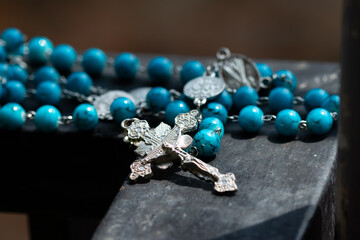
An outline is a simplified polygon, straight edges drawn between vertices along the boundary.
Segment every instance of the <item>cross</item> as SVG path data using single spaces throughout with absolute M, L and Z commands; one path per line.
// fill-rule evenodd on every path
M 127 132 L 126 141 L 136 146 L 135 152 L 142 158 L 134 161 L 130 166 L 131 169 L 130 180 L 137 180 L 140 178 L 151 178 L 152 174 L 152 163 L 161 169 L 166 169 L 172 166 L 174 161 L 179 160 L 183 169 L 189 171 L 199 178 L 208 181 L 212 181 L 215 185 L 214 190 L 218 192 L 232 192 L 237 191 L 237 186 L 235 182 L 235 177 L 233 173 L 222 174 L 214 167 L 193 156 L 182 149 L 188 148 L 192 143 L 192 137 L 184 133 L 196 130 L 200 117 L 198 110 L 191 110 L 191 112 L 179 114 L 175 119 L 175 126 L 172 128 L 168 125 L 162 122 L 156 128 L 151 129 L 147 121 L 134 118 L 132 119 L 127 119 L 122 122 L 122 126 Z

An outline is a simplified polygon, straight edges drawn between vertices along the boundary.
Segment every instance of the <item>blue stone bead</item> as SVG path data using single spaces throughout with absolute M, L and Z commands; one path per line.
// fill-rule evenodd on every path
M 333 119 L 331 115 L 326 109 L 320 108 L 315 108 L 309 112 L 306 119 L 308 128 L 312 134 L 318 135 L 322 135 L 327 133 L 331 130 L 333 123 Z
M 337 112 L 335 113 L 339 114 L 340 100 L 340 99 L 339 95 L 332 95 L 330 96 L 324 100 L 322 104 L 321 103 L 321 108 L 323 108 L 329 111 L 330 112 Z
M 4 47 L 0 45 L 0 62 L 5 62 L 7 58 L 7 53 Z
M 154 112 L 157 112 L 165 109 L 170 102 L 171 101 L 171 97 L 170 93 L 166 88 L 160 87 L 153 87 L 148 93 L 146 97 L 146 99 L 147 105 L 150 110 Z
M 5 47 L 6 49 L 9 53 L 17 50 L 24 42 L 25 38 L 21 31 L 15 28 L 8 28 L 4 30 L 1 35 L 1 39 L 5 42 Z
M 198 128 L 198 130 L 208 129 L 214 131 L 215 133 L 218 131 L 220 131 L 220 135 L 219 133 L 220 138 L 222 138 L 224 134 L 225 128 L 224 130 L 224 126 L 221 120 L 215 117 L 210 117 L 203 119 L 200 124 Z
M 3 86 L 3 85 L 0 84 L 0 101 L 1 101 L 3 97 L 6 93 L 5 94 L 5 90 Z
M 198 61 L 193 60 L 186 62 L 182 67 L 182 68 L 180 72 L 180 79 L 182 84 L 184 85 L 189 81 L 192 79 L 202 76 L 205 72 L 205 67 Z
M 223 124 L 226 124 L 228 115 L 228 113 L 226 109 L 222 104 L 215 102 L 210 102 L 202 111 L 202 117 L 205 118 L 211 117 L 215 117 L 222 121 Z
M 60 77 L 60 75 L 59 73 L 54 67 L 50 66 L 43 66 L 36 71 L 34 75 L 34 82 L 35 86 L 39 85 L 42 82 L 47 81 L 51 81 L 57 83 Z
M 256 103 L 259 97 L 258 94 L 254 88 L 248 86 L 244 86 L 239 88 L 238 88 L 234 95 L 233 96 L 233 103 L 236 109 L 239 111 L 246 106 L 251 105 L 256 105 Z
M 300 115 L 295 111 L 290 109 L 284 109 L 278 113 L 275 122 L 275 127 L 278 133 L 285 136 L 295 136 L 299 130 L 299 126 L 301 119 Z
M 148 73 L 150 80 L 154 83 L 164 83 L 168 81 L 169 81 L 172 76 L 173 70 L 173 65 L 171 61 L 167 58 L 159 56 L 160 57 L 156 57 L 151 60 L 148 66 Z
M 4 86 L 6 91 L 5 98 L 6 101 L 9 102 L 15 102 L 20 103 L 24 101 L 26 92 L 26 89 L 23 83 L 19 81 L 15 80 L 9 80 L 11 81 L 7 81 Z
M 39 65 L 46 64 L 50 57 L 53 51 L 53 45 L 51 41 L 48 38 L 44 37 L 33 37 L 29 42 L 28 47 L 29 51 L 28 58 L 30 63 L 33 64 Z
M 233 100 L 232 97 L 227 90 L 224 90 L 222 93 L 213 100 L 211 101 L 217 102 L 223 105 L 227 110 L 228 111 L 230 110 L 233 104 Z
M 15 130 L 19 128 L 25 123 L 26 119 L 26 115 L 25 111 L 22 106 L 16 103 L 6 103 L 0 110 L 0 126 L 8 130 Z
M 93 82 L 91 78 L 87 73 L 83 72 L 74 72 L 69 76 L 66 84 L 66 88 L 72 91 L 74 91 L 85 95 L 89 95 L 90 93 L 90 89 L 93 84 Z
M 24 56 L 25 54 L 25 45 L 23 45 L 25 44 L 21 45 L 18 49 L 13 52 L 11 52 L 12 55 L 17 56 Z
M 117 77 L 121 79 L 135 79 L 137 73 L 140 65 L 140 63 L 137 57 L 133 54 L 127 52 L 119 54 L 115 60 L 114 67 Z
M 269 106 L 271 110 L 272 111 L 276 113 L 284 109 L 289 109 L 293 107 L 293 102 L 294 98 L 293 94 L 288 88 L 282 87 L 277 87 L 273 89 L 272 89 L 269 94 Z
M 267 64 L 263 63 L 256 63 L 256 66 L 259 72 L 261 77 L 271 77 L 273 75 L 273 71 L 272 70 Z
M 294 92 L 297 86 L 297 81 L 296 77 L 291 71 L 287 70 L 280 70 L 276 72 L 277 78 L 275 78 L 272 82 L 272 86 L 275 87 L 285 87 Z M 286 78 L 283 78 L 284 77 Z
M 173 126 L 175 123 L 175 117 L 181 113 L 186 113 L 190 111 L 190 109 L 187 104 L 183 101 L 179 100 L 175 100 L 177 101 L 170 102 L 167 106 L 165 110 L 165 121 L 169 124 Z
M 2 77 L 7 78 L 8 67 L 9 65 L 5 63 L 0 63 L 0 77 Z
M 60 102 L 61 98 L 61 89 L 58 83 L 57 83 L 50 81 L 44 81 L 40 83 L 36 89 L 36 95 L 35 93 L 36 98 L 41 104 L 45 104 L 56 105 Z
M 34 123 L 37 129 L 42 132 L 51 132 L 55 131 L 58 127 L 59 125 L 59 121 L 61 117 L 61 115 L 58 109 L 53 106 L 49 105 L 44 105 L 37 109 L 34 119 Z
M 12 64 L 8 66 L 7 75 L 7 79 L 10 80 L 17 80 L 25 84 L 27 83 L 28 79 L 28 74 L 26 70 L 22 67 L 16 64 Z
M 254 106 L 250 105 L 245 107 L 240 111 L 239 116 L 239 124 L 242 129 L 247 132 L 255 132 L 259 130 L 260 130 L 264 123 L 263 119 L 263 115 L 264 115 L 262 110 L 256 106 Z
M 312 109 L 319 108 L 325 100 L 326 99 L 330 96 L 329 95 L 325 90 L 318 88 L 314 88 L 316 89 L 311 89 L 311 90 L 307 92 L 304 98 L 304 104 L 305 108 L 309 113 Z
M 114 100 L 110 107 L 110 111 L 114 119 L 117 123 L 121 123 L 124 120 L 130 118 L 134 118 L 136 115 L 136 107 L 134 103 L 128 98 L 124 97 L 121 97 Z
M 106 63 L 106 54 L 101 50 L 97 48 L 92 48 L 88 50 L 83 54 L 82 63 L 82 65 L 85 72 L 89 73 L 88 74 L 97 76 L 101 75 Z
M 81 104 L 75 108 L 73 115 L 73 121 L 78 130 L 83 131 L 89 131 L 94 129 L 97 125 L 99 121 L 97 112 L 94 106 L 90 104 Z
M 51 53 L 51 55 L 50 60 L 52 64 L 58 71 L 63 72 L 71 72 L 72 67 L 74 64 L 76 60 L 77 55 L 76 52 L 72 46 L 65 44 L 61 44 L 54 48 L 52 55 Z
M 207 157 L 212 156 L 216 154 L 220 148 L 221 140 L 220 142 L 220 137 L 213 131 L 209 129 L 203 129 L 196 133 L 193 139 L 193 141 L 192 146 L 197 148 L 200 157 Z

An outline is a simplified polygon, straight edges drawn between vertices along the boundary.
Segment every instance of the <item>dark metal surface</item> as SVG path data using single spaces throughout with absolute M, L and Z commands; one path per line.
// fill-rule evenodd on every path
M 297 139 L 286 139 L 277 134 L 273 125 L 267 125 L 256 135 L 245 134 L 235 123 L 227 125 L 220 149 L 215 159 L 209 160 L 210 164 L 222 171 L 235 173 L 239 189 L 235 195 L 220 196 L 213 193 L 211 184 L 196 179 L 189 173 L 183 172 L 176 166 L 166 171 L 157 171 L 148 183 L 140 184 L 132 184 L 127 181 L 123 185 L 93 237 L 94 240 L 129 239 L 303 239 L 330 239 L 334 237 L 334 171 L 337 148 L 336 126 L 326 137 L 315 137 L 303 132 Z M 331 93 L 337 93 L 339 89 L 339 66 L 333 63 L 266 61 L 274 70 L 291 69 L 298 78 L 298 88 L 294 94 L 303 96 L 310 88 L 321 87 Z M 295 107 L 305 119 L 306 113 L 302 106 Z M 176 58 L 180 63 L 183 58 Z

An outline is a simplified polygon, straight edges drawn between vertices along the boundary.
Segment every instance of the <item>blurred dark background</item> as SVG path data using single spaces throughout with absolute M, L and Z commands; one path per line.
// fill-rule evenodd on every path
M 122 52 L 121 51 L 166 53 L 213 56 L 220 46 L 227 46 L 234 52 L 239 52 L 255 58 L 296 59 L 330 61 L 338 61 L 340 53 L 341 0 L 304 0 L 300 1 L 278 0 L 267 1 L 253 0 L 222 1 L 218 0 L 154 0 L 150 1 L 92 0 L 63 1 L 55 0 L 50 1 L 40 0 L 23 1 L 15 0 L 2 0 L 0 10 L 0 29 L 12 26 L 19 28 L 29 37 L 40 35 L 49 37 L 55 45 L 62 43 L 72 44 L 77 50 L 84 50 L 91 47 L 98 47 L 106 51 Z
M 40 35 L 50 38 L 54 44 L 67 43 L 73 46 L 79 51 L 85 50 L 91 47 L 98 47 L 105 51 L 120 52 L 124 51 L 165 54 L 176 54 L 198 56 L 214 56 L 217 49 L 222 46 L 227 46 L 234 52 L 239 52 L 254 58 L 329 61 L 339 61 L 340 55 L 340 39 L 342 4 L 342 0 L 304 0 L 300 1 L 280 0 L 239 0 L 235 1 L 215 0 L 155 0 L 151 1 L 89 0 L 50 0 L 31 0 L 27 1 L 13 0 L 0 0 L 0 31 L 8 27 L 16 27 L 23 31 L 29 38 Z M 25 215 L 12 215 L 0 213 L 0 239 L 28 239 L 28 232 Z

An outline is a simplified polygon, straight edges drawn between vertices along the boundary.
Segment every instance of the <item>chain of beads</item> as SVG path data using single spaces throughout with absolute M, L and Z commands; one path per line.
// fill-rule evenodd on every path
M 59 125 L 73 122 L 79 130 L 88 131 L 95 128 L 99 120 L 95 108 L 90 104 L 81 104 L 75 110 L 72 116 L 62 116 L 54 105 L 58 104 L 61 98 L 74 98 L 81 102 L 88 101 L 89 94 L 102 94 L 107 90 L 93 86 L 92 76 L 100 76 L 106 65 L 113 65 L 117 77 L 121 79 L 135 79 L 138 72 L 144 72 L 146 68 L 140 65 L 138 58 L 134 54 L 128 53 L 122 53 L 114 59 L 107 57 L 105 53 L 99 49 L 93 48 L 88 50 L 82 55 L 77 56 L 76 52 L 70 45 L 64 44 L 59 45 L 54 48 L 52 42 L 44 37 L 35 37 L 25 44 L 25 37 L 18 29 L 10 28 L 1 33 L 0 48 L 0 98 L 8 102 L 0 110 L 0 126 L 10 130 L 21 128 L 27 118 L 33 120 L 39 131 L 50 132 L 55 131 Z M 193 148 L 202 156 L 211 156 L 218 151 L 224 131 L 224 125 L 228 121 L 237 121 L 244 132 L 258 132 L 266 121 L 275 124 L 275 128 L 280 135 L 289 136 L 295 136 L 299 130 L 304 131 L 309 130 L 312 134 L 321 135 L 329 132 L 338 115 L 340 99 L 338 95 L 329 95 L 324 89 L 312 89 L 303 97 L 294 97 L 293 92 L 296 88 L 297 80 L 294 74 L 288 70 L 279 70 L 274 75 L 271 68 L 263 63 L 257 63 L 258 70 L 263 78 L 261 82 L 264 88 L 271 86 L 271 90 L 268 97 L 259 97 L 258 92 L 251 87 L 243 86 L 233 92 L 224 91 L 202 109 L 203 120 L 200 124 L 199 131 L 194 138 Z M 194 107 L 193 103 L 182 94 L 170 91 L 162 87 L 155 87 L 150 90 L 146 98 L 146 104 L 141 104 L 141 111 L 130 99 L 123 97 L 117 99 L 111 104 L 110 111 L 114 121 L 120 123 L 127 118 L 132 118 L 140 114 L 146 114 L 146 108 L 153 115 L 163 115 L 167 123 L 173 125 L 175 117 L 180 113 L 187 112 Z M 180 80 L 184 84 L 192 79 L 203 75 L 206 71 L 204 66 L 198 61 L 190 61 L 181 66 L 174 67 L 170 60 L 164 57 L 157 57 L 151 60 L 147 68 L 148 76 L 152 82 L 160 85 L 166 83 L 172 77 L 174 72 L 180 72 Z M 25 111 L 18 103 L 23 102 L 26 95 L 35 95 L 36 99 L 43 105 L 36 111 Z M 293 104 L 303 104 L 309 113 L 303 121 L 297 112 L 292 110 Z M 75 62 L 81 62 L 84 72 L 73 72 L 66 78 L 59 74 L 69 74 Z M 27 64 L 41 66 L 35 73 L 30 75 L 27 71 Z M 265 115 L 259 107 L 267 104 L 271 111 L 278 115 Z M 29 79 L 34 89 L 26 90 L 25 85 Z M 239 114 L 228 116 L 228 112 L 239 112 Z M 52 67 L 47 65 L 50 61 Z M 64 86 L 63 91 L 60 85 Z

